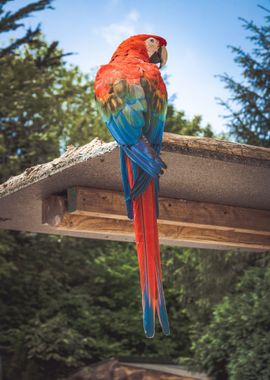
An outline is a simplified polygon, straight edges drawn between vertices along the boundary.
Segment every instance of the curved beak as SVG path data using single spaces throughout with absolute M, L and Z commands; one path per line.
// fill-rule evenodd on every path
M 150 62 L 153 63 L 158 64 L 159 62 L 160 66 L 159 68 L 161 68 L 166 64 L 168 56 L 167 50 L 165 46 L 161 46 L 150 58 Z
M 167 47 L 163 46 L 159 49 L 161 49 L 160 56 L 161 60 L 160 58 L 160 68 L 164 66 L 167 62 L 168 57 L 168 53 L 166 48 Z

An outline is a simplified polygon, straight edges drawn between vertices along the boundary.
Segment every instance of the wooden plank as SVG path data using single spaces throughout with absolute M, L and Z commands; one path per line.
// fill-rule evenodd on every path
M 217 230 L 204 228 L 189 227 L 173 225 L 159 224 L 159 233 L 161 243 L 166 244 L 181 245 L 181 242 L 190 242 L 200 244 L 216 245 L 218 243 L 221 247 L 255 249 L 266 250 L 270 249 L 270 236 L 250 234 L 237 232 L 232 230 L 230 231 Z M 134 240 L 133 226 L 132 221 L 126 220 L 114 219 L 98 217 L 93 217 L 66 213 L 63 218 L 60 224 L 58 224 L 57 229 L 63 231 L 67 230 L 71 231 L 90 232 L 99 233 L 108 239 L 111 236 L 117 236 L 126 237 Z
M 84 187 L 76 187 L 68 189 L 67 194 L 67 211 L 70 213 L 89 216 L 106 217 L 127 220 L 124 196 L 122 192 L 118 192 L 109 190 L 102 190 L 94 188 Z
M 159 201 L 160 214 L 159 219 L 159 224 L 193 227 L 211 229 L 227 231 L 244 232 L 265 235 L 270 235 L 270 211 L 266 210 L 260 210 L 223 205 L 167 198 L 161 197 Z M 68 190 L 67 198 L 68 206 L 68 212 L 74 214 L 95 217 L 112 218 L 120 220 L 127 220 L 123 193 L 108 190 L 104 190 L 82 187 L 76 187 Z
M 43 202 L 43 215 L 42 217 L 43 223 L 48 223 L 58 231 L 67 231 L 93 233 L 98 234 L 101 238 L 108 239 L 113 238 L 113 240 L 128 240 L 134 241 L 133 222 L 125 218 L 111 217 L 98 216 L 78 214 L 78 210 L 74 213 L 69 213 L 66 209 L 67 205 L 65 197 L 57 196 L 52 196 Z M 196 244 L 197 246 L 206 245 L 216 247 L 217 245 L 222 248 L 237 248 L 265 250 L 270 249 L 270 235 L 242 232 L 237 231 L 232 228 L 227 230 L 203 227 L 199 225 L 180 225 L 167 223 L 163 220 L 158 222 L 161 243 L 165 244 L 180 245 L 186 242 Z M 101 196 L 101 202 L 107 202 Z M 99 191 L 99 196 L 105 193 Z M 120 195 L 118 192 L 115 199 Z

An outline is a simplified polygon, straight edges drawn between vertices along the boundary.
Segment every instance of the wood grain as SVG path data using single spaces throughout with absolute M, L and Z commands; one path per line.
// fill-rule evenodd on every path
M 217 243 L 221 246 L 231 248 L 263 249 L 264 250 L 270 249 L 270 236 L 242 233 L 231 230 L 232 231 L 226 231 L 203 228 L 189 227 L 185 227 L 173 225 L 159 224 L 159 233 L 161 243 L 168 244 L 176 244 L 181 245 L 181 241 L 216 245 Z M 57 227 L 58 230 L 80 231 L 82 232 L 86 231 L 90 233 L 93 232 L 103 234 L 108 239 L 112 236 L 130 237 L 134 241 L 134 234 L 132 221 L 98 217 L 93 217 L 66 213 L 63 218 L 61 223 Z
M 243 232 L 266 235 L 270 235 L 270 211 L 229 206 L 207 203 L 160 197 L 159 202 L 159 207 L 160 211 L 159 220 L 159 224 L 172 225 L 213 229 L 227 231 Z M 108 190 L 104 190 L 82 187 L 76 187 L 68 190 L 67 200 L 68 204 L 68 212 L 74 214 L 95 217 L 112 218 L 120 220 L 127 220 L 123 193 Z

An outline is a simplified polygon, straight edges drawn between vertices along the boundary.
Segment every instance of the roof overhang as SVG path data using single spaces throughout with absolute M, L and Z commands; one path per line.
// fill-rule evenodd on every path
M 162 157 L 168 167 L 160 182 L 160 197 L 166 208 L 171 199 L 177 210 L 172 216 L 171 211 L 165 215 L 165 222 L 160 221 L 161 243 L 195 247 L 223 249 L 233 248 L 256 249 L 270 249 L 270 153 L 269 149 L 205 138 L 181 136 L 172 134 L 165 134 L 162 152 Z M 57 234 L 100 239 L 127 241 L 133 241 L 132 224 L 123 217 L 124 201 L 119 198 L 120 210 L 113 214 L 104 214 L 105 202 L 100 204 L 100 215 L 93 214 L 93 204 L 91 210 L 78 209 L 68 210 L 66 203 L 68 189 L 76 189 L 78 198 L 82 187 L 100 194 L 109 191 L 112 196 L 121 192 L 122 188 L 117 145 L 113 142 L 107 144 L 95 139 L 88 144 L 78 148 L 70 147 L 64 155 L 48 163 L 29 168 L 19 176 L 13 177 L 0 186 L 0 228 L 5 229 Z M 53 223 L 44 219 L 44 208 L 52 196 L 63 200 L 60 212 L 55 208 L 60 218 Z M 72 218 L 80 224 L 75 225 L 70 223 Z M 68 216 L 69 222 L 63 224 Z

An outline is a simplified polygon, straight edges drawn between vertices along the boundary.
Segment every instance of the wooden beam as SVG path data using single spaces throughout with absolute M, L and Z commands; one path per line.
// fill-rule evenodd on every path
M 173 225 L 229 231 L 243 232 L 266 235 L 270 235 L 270 211 L 244 208 L 215 204 L 160 197 L 159 202 L 159 208 L 160 212 L 159 219 L 159 224 Z M 67 197 L 68 212 L 74 214 L 94 217 L 113 218 L 120 220 L 127 220 L 123 193 L 113 191 L 82 187 L 75 187 L 68 190 Z
M 241 233 L 233 231 L 226 231 L 202 228 L 198 228 L 173 225 L 159 224 L 159 234 L 161 243 L 164 244 L 181 245 L 181 242 L 188 242 L 207 245 L 219 245 L 220 247 L 256 249 L 265 250 L 270 249 L 270 236 Z M 128 240 L 134 241 L 133 221 L 116 219 L 70 214 L 66 213 L 63 218 L 60 224 L 58 224 L 57 229 L 64 231 L 71 231 L 94 233 L 99 233 L 108 239 L 112 236 L 120 236 Z
M 247 209 L 180 200 L 161 198 L 160 203 L 160 219 L 158 220 L 160 239 L 162 244 L 182 245 L 186 242 L 201 246 L 210 246 L 224 248 L 236 248 L 260 250 L 270 249 L 270 211 Z M 52 196 L 43 202 L 43 223 L 49 224 L 58 231 L 73 231 L 99 235 L 102 238 L 106 239 L 134 241 L 133 223 L 125 216 L 125 208 L 123 194 L 117 192 L 78 187 L 68 190 L 67 198 L 59 196 Z

